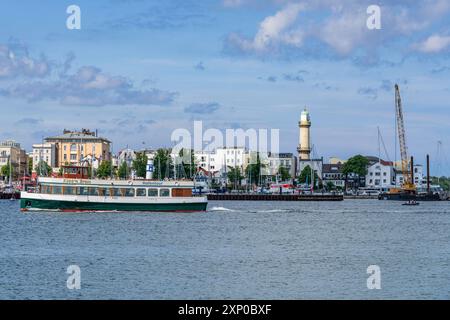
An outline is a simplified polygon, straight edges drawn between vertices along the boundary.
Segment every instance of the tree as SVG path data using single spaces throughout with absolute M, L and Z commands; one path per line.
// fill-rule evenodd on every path
M 368 170 L 367 168 L 369 163 L 367 158 L 361 155 L 357 155 L 348 159 L 344 164 L 342 168 L 342 172 L 345 176 L 345 189 L 347 189 L 348 176 L 351 174 L 355 175 L 358 179 L 357 178 L 359 188 L 361 177 L 363 177 L 367 174 Z
M 100 178 L 105 179 L 103 178 L 111 177 L 112 172 L 112 168 L 111 161 L 105 160 L 103 161 L 102 161 L 97 170 L 97 177 Z
M 441 177 L 430 177 L 431 183 L 431 184 L 436 185 L 440 185 L 445 191 L 449 191 L 450 189 L 450 177 L 447 177 L 443 176 Z
M 1 167 L 1 175 L 4 177 L 9 177 L 10 173 L 10 164 L 8 160 L 7 164 Z
M 278 175 L 280 175 L 282 181 L 286 181 L 291 179 L 291 175 L 289 171 L 286 167 L 282 166 L 280 166 L 278 170 Z
M 154 158 L 154 175 L 153 173 L 154 178 L 156 178 L 160 180 L 167 178 L 173 177 L 173 163 L 172 159 L 170 155 L 170 150 L 168 149 L 158 149 Z
M 33 159 L 34 158 L 30 157 L 28 163 L 28 173 L 31 174 L 33 170 Z
M 178 177 L 179 176 L 183 176 L 187 178 L 188 179 L 193 179 L 196 173 L 196 163 L 194 155 L 194 151 L 189 149 L 182 149 L 179 153 L 179 159 L 181 159 L 181 162 L 177 161 L 176 169 Z
M 259 153 L 256 153 L 256 159 L 255 163 L 252 163 L 247 166 L 246 171 L 246 177 L 248 177 L 249 181 L 250 182 L 257 185 L 258 186 L 260 185 L 262 181 L 260 181 L 261 173 L 262 168 L 264 168 L 264 166 L 261 162 L 260 158 Z
M 120 165 L 118 169 L 118 175 L 120 179 L 127 179 L 128 177 L 128 166 L 126 161 L 123 161 Z
M 330 181 L 329 180 L 326 184 L 326 190 L 331 191 L 335 189 L 335 187 L 334 183 L 333 183 Z
M 48 165 L 46 161 L 40 160 L 37 164 L 35 168 L 36 171 L 39 176 L 50 176 L 52 172 L 52 170 L 51 166 Z
M 312 179 L 311 178 L 312 174 L 311 173 L 312 170 L 310 166 L 308 165 L 304 167 L 300 174 L 298 178 L 299 183 L 303 184 L 307 184 L 306 183 L 310 184 Z M 317 181 L 319 178 L 316 171 L 314 171 L 314 181 Z
M 132 166 L 136 173 L 136 176 L 144 178 L 146 177 L 146 169 L 148 158 L 144 153 L 138 153 L 136 154 L 136 158 L 133 162 Z
M 231 167 L 229 166 L 228 168 L 227 177 L 233 185 L 233 186 L 238 185 L 240 186 L 241 184 L 241 180 L 244 178 L 241 173 L 241 169 L 238 167 Z

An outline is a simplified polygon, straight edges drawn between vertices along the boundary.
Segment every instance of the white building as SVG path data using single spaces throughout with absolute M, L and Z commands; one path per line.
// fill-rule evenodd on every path
M 345 184 L 345 176 L 342 172 L 343 164 L 341 163 L 331 163 L 329 164 L 323 164 L 322 171 L 322 180 L 324 185 L 327 185 L 328 182 L 332 183 L 335 187 L 344 188 Z
M 394 186 L 395 180 L 395 174 L 393 164 L 394 163 L 390 162 L 381 160 L 378 162 L 374 163 L 368 167 L 368 171 L 366 177 L 365 176 L 366 187 L 371 188 L 389 188 Z
M 296 161 L 296 157 L 291 153 L 280 153 L 276 154 L 270 153 L 269 154 L 265 162 L 267 166 L 268 170 L 267 174 L 271 176 L 275 176 L 278 174 L 280 167 L 284 167 L 289 171 L 291 178 L 295 178 L 295 174 L 296 166 L 295 168 Z
M 414 168 L 414 184 L 418 187 L 422 187 L 422 185 L 427 182 L 425 180 L 424 182 L 423 166 L 419 164 L 415 164 L 413 170 Z M 399 187 L 403 184 L 404 179 L 403 175 L 400 170 L 395 170 L 397 171 L 396 178 L 396 186 Z
M 247 165 L 248 157 L 245 148 L 241 147 L 236 147 L 232 148 L 218 148 L 214 151 L 209 152 L 207 151 L 194 152 L 196 162 L 199 167 L 209 172 L 226 172 L 229 167 L 240 167 L 243 173 Z
M 33 148 L 32 154 L 33 164 L 33 171 L 35 171 L 35 168 L 37 164 L 41 161 L 43 161 L 47 163 L 50 167 L 55 168 L 56 166 L 56 148 L 55 144 L 47 143 L 43 143 L 45 144 L 33 144 L 32 148 Z
M 12 140 L 8 140 L 0 143 L 0 168 L 6 165 L 11 161 L 11 165 L 13 173 L 13 178 L 17 178 L 20 175 L 22 175 L 28 171 L 28 157 L 25 150 L 21 149 L 20 143 L 18 143 Z

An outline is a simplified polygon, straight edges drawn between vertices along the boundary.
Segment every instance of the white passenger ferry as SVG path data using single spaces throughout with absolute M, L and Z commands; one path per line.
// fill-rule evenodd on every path
M 77 211 L 178 211 L 184 212 L 205 211 L 207 206 L 207 198 L 203 196 L 193 196 L 192 191 L 195 184 L 191 181 L 180 181 L 128 180 L 110 180 L 88 179 L 87 167 L 64 167 L 63 177 L 57 178 L 39 177 L 37 185 L 33 191 L 21 191 L 21 210 L 25 211 L 34 210 L 52 210 L 72 212 Z

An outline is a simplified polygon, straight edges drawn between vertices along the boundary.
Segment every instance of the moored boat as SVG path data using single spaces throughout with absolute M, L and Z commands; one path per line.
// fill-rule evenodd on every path
M 110 180 L 88 179 L 83 172 L 84 167 L 72 168 L 78 170 L 78 174 L 64 174 L 62 178 L 39 177 L 37 187 L 31 192 L 21 191 L 21 211 L 40 210 L 49 210 L 73 212 L 82 211 L 99 212 L 106 211 L 180 211 L 184 212 L 205 211 L 207 206 L 207 197 L 192 196 L 192 189 L 194 185 L 192 181 L 176 181 L 172 180 L 164 181 L 142 180 Z

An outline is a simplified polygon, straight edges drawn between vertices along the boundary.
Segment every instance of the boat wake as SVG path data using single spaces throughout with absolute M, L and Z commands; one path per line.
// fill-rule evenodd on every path
M 207 210 L 210 211 L 224 211 L 233 212 L 236 210 L 228 209 L 230 208 L 220 207 L 213 207 L 210 209 Z
M 284 209 L 272 209 L 268 210 L 264 210 L 256 211 L 258 213 L 276 213 L 289 212 L 292 210 Z

